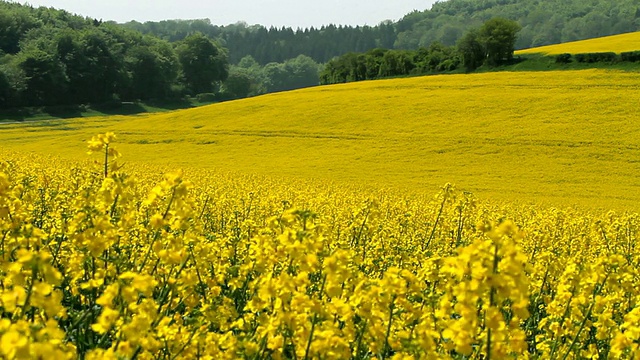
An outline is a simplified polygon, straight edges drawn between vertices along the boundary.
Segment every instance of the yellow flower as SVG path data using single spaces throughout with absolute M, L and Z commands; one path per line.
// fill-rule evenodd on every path
M 0 350 L 5 357 L 9 358 L 28 358 L 28 344 L 29 342 L 27 336 L 16 331 L 11 330 L 3 334 L 0 340 Z
M 101 314 L 98 318 L 96 323 L 91 326 L 93 330 L 100 334 L 104 334 L 110 330 L 118 319 L 120 314 L 119 311 L 109 308 L 104 308 Z

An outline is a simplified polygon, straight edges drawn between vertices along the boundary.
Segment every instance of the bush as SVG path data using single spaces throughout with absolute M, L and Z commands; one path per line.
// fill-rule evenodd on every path
M 601 53 L 592 53 L 576 54 L 575 57 L 576 61 L 582 63 L 588 63 L 607 62 L 611 63 L 618 60 L 618 55 L 613 52 L 605 52 Z
M 621 61 L 630 62 L 640 62 L 640 51 L 633 51 L 629 52 L 624 52 L 620 54 L 620 59 Z
M 215 102 L 217 99 L 217 95 L 213 93 L 201 93 L 196 95 L 196 100 L 203 103 L 206 102 Z
M 572 55 L 568 53 L 564 53 L 564 54 L 557 55 L 555 58 L 555 62 L 558 63 L 563 64 L 567 64 L 572 62 Z

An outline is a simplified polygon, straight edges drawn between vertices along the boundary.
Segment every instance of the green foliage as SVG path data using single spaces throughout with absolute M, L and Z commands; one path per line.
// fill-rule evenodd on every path
M 228 75 L 228 62 L 226 53 L 216 44 L 202 34 L 196 33 L 184 39 L 177 48 L 177 53 L 182 69 L 183 80 L 188 90 L 192 93 L 200 93 L 213 91 L 217 84 L 225 80 Z
M 412 60 L 413 56 L 413 52 L 398 50 L 400 51 L 389 51 L 385 53 L 380 64 L 379 77 L 391 77 L 409 74 L 416 67 Z
M 12 91 L 11 85 L 8 78 L 5 73 L 1 70 L 0 71 L 0 106 L 4 107 L 8 106 L 10 99 Z
M 273 62 L 261 67 L 254 58 L 249 55 L 239 61 L 239 65 L 231 65 L 228 79 L 223 83 L 222 90 L 222 99 L 234 99 L 258 95 L 270 92 L 282 91 L 318 85 L 320 65 L 307 56 L 302 55 L 295 58 L 287 60 L 281 63 Z
M 515 22 L 505 19 L 496 18 L 488 20 L 481 28 L 468 31 L 457 43 L 456 47 L 447 45 L 436 41 L 428 47 L 423 47 L 413 51 L 409 50 L 391 50 L 375 49 L 365 53 L 347 53 L 328 62 L 320 75 L 320 83 L 329 84 L 417 74 L 426 74 L 458 71 L 462 65 L 468 72 L 473 71 L 486 63 L 490 67 L 502 65 L 513 59 L 514 45 L 520 26 Z
M 0 104 L 3 108 L 40 106 L 90 104 L 157 99 L 164 100 L 179 98 L 188 92 L 194 94 L 214 91 L 228 75 L 227 51 L 201 35 L 188 36 L 178 46 L 179 58 L 175 47 L 167 41 L 113 24 L 72 15 L 65 11 L 42 7 L 38 8 L 0 1 Z
M 264 66 L 263 72 L 265 88 L 267 92 L 277 92 L 318 85 L 319 83 L 319 65 L 308 56 L 301 55 L 293 59 L 290 59 L 282 63 L 270 63 Z
M 558 55 L 555 58 L 555 62 L 561 64 L 567 64 L 571 62 L 572 60 L 572 54 L 566 53 Z
M 449 0 L 436 2 L 431 9 L 409 14 L 394 25 L 398 32 L 395 47 L 428 46 L 432 41 L 439 41 L 447 45 L 454 45 L 456 32 L 460 35 L 473 28 L 479 27 L 488 19 L 500 17 L 513 20 L 523 27 L 515 44 L 516 49 L 526 48 L 635 31 L 640 30 L 640 3 L 635 0 L 619 0 L 615 1 L 601 0 L 485 0 Z
M 462 62 L 467 72 L 473 71 L 482 65 L 486 56 L 485 48 L 482 42 L 481 36 L 478 30 L 473 29 L 468 32 L 458 41 L 457 46 L 458 51 L 462 60 Z
M 134 22 L 126 23 L 125 27 L 152 34 L 171 41 L 178 41 L 196 32 L 201 32 L 211 39 L 218 40 L 229 49 L 229 61 L 234 64 L 249 54 L 262 65 L 274 62 L 281 63 L 302 54 L 309 56 L 317 62 L 324 63 L 335 57 L 351 52 L 364 53 L 376 48 L 415 50 L 421 47 L 428 47 L 436 41 L 450 47 L 455 45 L 461 37 L 471 29 L 478 28 L 488 19 L 499 17 L 513 20 L 523 27 L 514 46 L 519 49 L 640 30 L 640 3 L 636 0 L 541 0 L 450 0 L 437 2 L 428 10 L 411 12 L 397 22 L 386 21 L 374 26 L 344 26 L 328 25 L 318 28 L 299 29 L 266 27 L 239 23 L 223 26 L 213 25 L 207 20 L 178 20 L 144 23 Z
M 54 55 L 36 48 L 23 51 L 18 55 L 17 63 L 18 67 L 24 74 L 26 81 L 26 85 L 25 100 L 31 104 L 40 105 L 52 105 L 60 102 L 62 94 L 65 92 L 65 75 L 63 67 L 59 60 Z
M 575 60 L 580 63 L 597 63 L 601 62 L 606 63 L 612 63 L 617 61 L 618 57 L 616 53 L 612 52 L 604 52 L 600 53 L 590 53 L 578 54 L 574 55 Z
M 253 78 L 248 70 L 240 67 L 232 67 L 228 76 L 223 85 L 222 97 L 226 99 L 235 99 L 248 97 L 251 93 L 254 82 Z
M 621 61 L 630 62 L 640 62 L 640 51 L 634 51 L 630 52 L 624 52 L 620 54 L 620 57 Z
M 130 49 L 127 53 L 125 59 L 126 65 L 130 72 L 130 80 L 131 84 L 129 97 L 136 99 L 145 99 L 152 98 L 161 99 L 170 97 L 172 94 L 171 86 L 175 83 L 178 74 L 179 66 L 178 60 L 172 48 L 169 44 L 149 38 L 150 46 L 137 46 Z
M 521 30 L 521 26 L 517 22 L 502 18 L 492 18 L 483 24 L 479 31 L 479 36 L 486 53 L 486 61 L 488 65 L 495 66 L 503 64 L 512 60 L 515 48 L 515 44 L 517 37 L 517 33 Z
M 363 54 L 351 53 L 335 58 L 327 63 L 320 75 L 320 84 L 328 84 L 377 79 L 379 78 L 454 71 L 460 66 L 460 59 L 455 48 L 436 43 L 428 48 L 421 48 L 416 51 L 375 49 Z

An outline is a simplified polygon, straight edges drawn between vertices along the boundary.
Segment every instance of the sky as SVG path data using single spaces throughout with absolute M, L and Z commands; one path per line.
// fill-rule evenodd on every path
M 397 20 L 413 10 L 424 10 L 429 8 L 436 0 L 260 0 L 88 0 L 31 0 L 17 2 L 40 6 L 53 7 L 81 15 L 104 20 L 114 20 L 118 22 L 126 22 L 132 20 L 143 21 L 157 21 L 171 19 L 198 19 L 209 18 L 213 24 L 224 25 L 244 21 L 250 24 L 259 24 L 267 26 L 302 28 L 313 26 L 318 27 L 329 23 L 347 25 L 375 25 L 384 20 Z

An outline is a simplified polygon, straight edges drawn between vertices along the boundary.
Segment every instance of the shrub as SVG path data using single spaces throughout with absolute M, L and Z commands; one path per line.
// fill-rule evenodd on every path
M 620 54 L 620 59 L 621 61 L 630 62 L 640 62 L 640 51 L 633 51 L 629 52 L 624 52 Z
M 591 53 L 577 54 L 574 56 L 577 62 L 586 63 L 608 62 L 610 63 L 614 62 L 618 60 L 618 55 L 613 52 L 605 52 L 601 53 Z
M 568 53 L 564 53 L 564 54 L 557 55 L 555 58 L 555 62 L 558 63 L 563 64 L 567 64 L 572 62 L 572 55 Z

